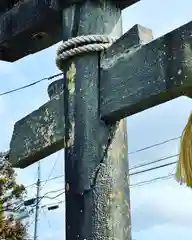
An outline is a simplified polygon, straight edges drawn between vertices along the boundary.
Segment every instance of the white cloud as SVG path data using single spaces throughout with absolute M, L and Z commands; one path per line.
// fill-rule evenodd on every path
M 169 180 L 161 182 L 155 183 L 141 187 L 131 189 L 132 211 L 132 216 L 133 228 L 134 232 L 144 230 L 148 230 L 156 226 L 162 225 L 163 223 L 175 225 L 175 227 L 179 226 L 184 227 L 190 227 L 192 219 L 192 210 L 191 206 L 192 198 L 192 190 L 183 186 L 181 186 L 174 180 Z

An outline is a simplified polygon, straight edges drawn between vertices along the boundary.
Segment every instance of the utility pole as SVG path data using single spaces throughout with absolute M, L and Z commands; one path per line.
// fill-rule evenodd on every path
M 38 221 L 39 219 L 38 220 L 39 214 L 39 204 L 40 188 L 40 182 L 41 184 L 40 179 L 41 177 L 40 172 L 41 174 L 40 170 L 41 172 L 40 165 L 40 160 L 38 163 L 38 172 L 37 187 L 36 202 L 35 216 L 35 220 L 34 233 L 34 240 L 37 240 L 37 235 L 38 225 Z

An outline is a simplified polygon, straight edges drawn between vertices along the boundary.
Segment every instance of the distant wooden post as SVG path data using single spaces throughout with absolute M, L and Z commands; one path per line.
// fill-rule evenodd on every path
M 100 94 L 99 90 L 100 82 L 100 53 L 88 53 L 73 58 L 70 62 L 66 62 L 66 66 L 73 67 L 75 74 L 74 111 L 75 131 L 72 152 L 65 148 L 66 156 L 65 166 L 66 182 L 66 228 L 67 240 L 78 239 L 112 239 L 131 240 L 130 206 L 129 181 L 128 172 L 128 158 L 127 139 L 126 124 L 125 119 L 113 124 L 109 124 L 100 118 L 99 110 Z M 94 2 L 87 1 L 75 7 L 71 7 L 63 10 L 63 26 L 64 40 L 81 35 L 99 34 L 119 37 L 122 33 L 122 27 L 121 10 L 114 4 L 107 0 L 93 3 Z M 72 70 L 65 68 L 65 73 Z

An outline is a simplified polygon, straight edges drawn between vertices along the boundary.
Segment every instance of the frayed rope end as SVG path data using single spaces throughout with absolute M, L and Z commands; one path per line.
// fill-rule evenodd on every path
M 181 184 L 185 184 L 189 187 L 192 188 L 192 113 L 191 113 L 186 126 L 181 137 L 180 148 L 179 158 L 177 164 L 176 172 L 175 176 L 177 181 Z

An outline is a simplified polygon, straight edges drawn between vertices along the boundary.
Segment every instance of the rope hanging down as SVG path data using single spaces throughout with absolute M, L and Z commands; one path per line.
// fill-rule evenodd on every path
M 188 187 L 192 188 L 192 113 L 191 113 L 187 123 L 183 131 L 182 137 L 181 139 L 180 148 L 179 159 L 177 164 L 176 177 L 177 181 L 181 184 L 185 183 Z
M 70 39 L 62 43 L 62 45 L 58 48 L 57 52 L 56 63 L 57 67 L 62 71 L 63 69 L 63 65 L 62 67 L 63 62 L 70 58 L 84 53 L 93 52 L 99 52 L 108 49 L 115 40 L 107 36 L 101 35 L 88 35 L 86 36 L 80 36 L 73 38 Z

